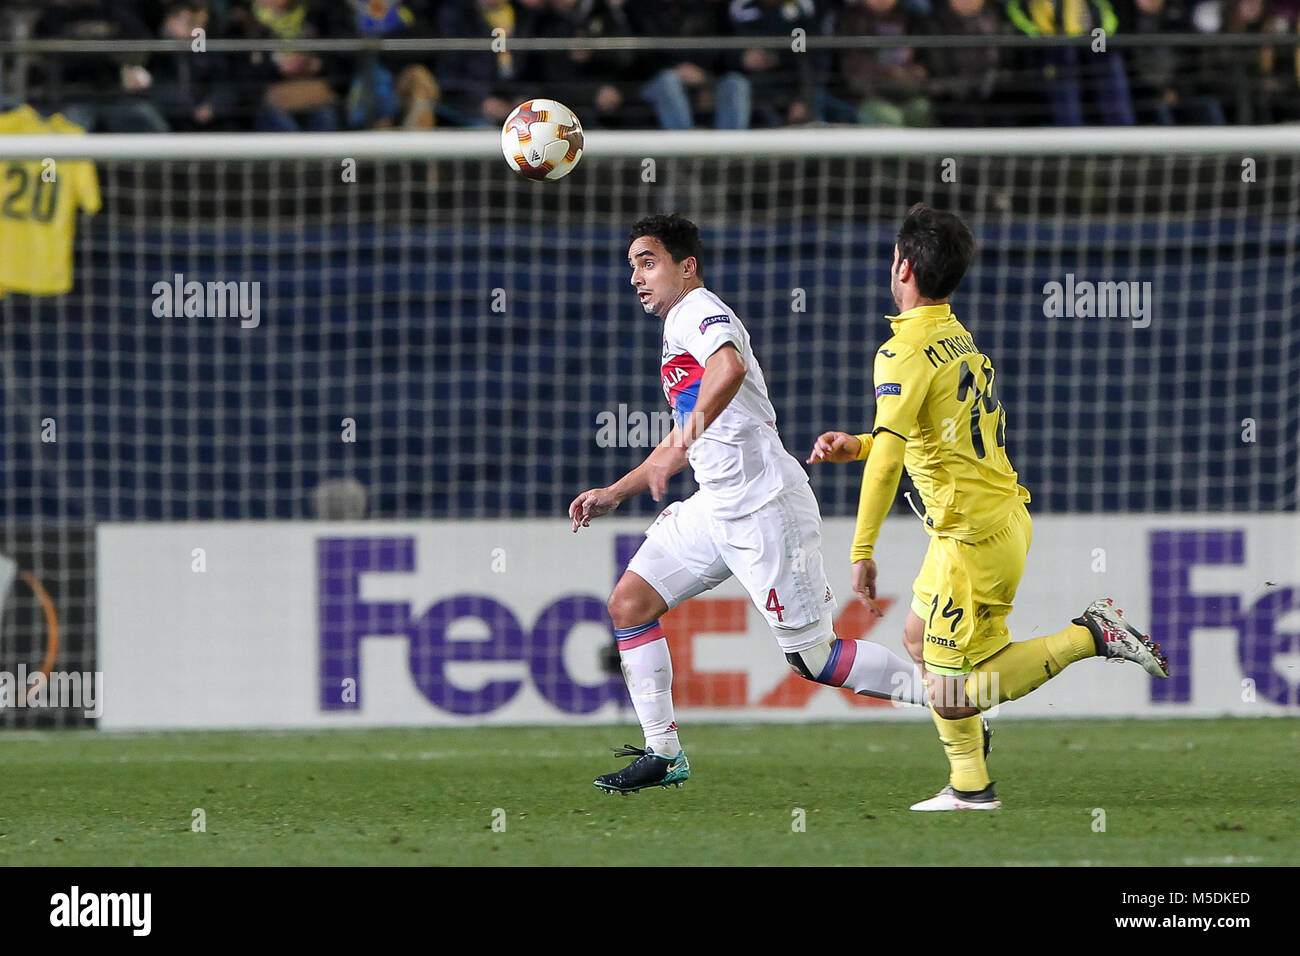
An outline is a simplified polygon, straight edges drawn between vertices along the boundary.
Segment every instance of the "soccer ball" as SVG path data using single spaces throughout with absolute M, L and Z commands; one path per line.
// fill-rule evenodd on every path
M 584 137 L 580 122 L 571 110 L 554 100 L 538 98 L 526 101 L 514 109 L 502 127 L 502 150 L 506 160 L 513 171 L 526 178 L 538 181 L 554 181 L 562 178 L 574 169 L 583 154 Z

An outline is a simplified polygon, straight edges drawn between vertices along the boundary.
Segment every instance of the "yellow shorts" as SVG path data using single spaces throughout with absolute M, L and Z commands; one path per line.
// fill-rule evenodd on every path
M 976 543 L 966 543 L 949 537 L 933 536 L 913 589 L 912 610 L 925 621 L 924 658 L 926 669 L 940 674 L 959 675 L 969 673 L 974 667 L 1003 649 L 1011 640 L 1006 623 L 1023 572 L 1032 534 L 1032 522 L 1027 509 L 1021 504 L 997 531 Z

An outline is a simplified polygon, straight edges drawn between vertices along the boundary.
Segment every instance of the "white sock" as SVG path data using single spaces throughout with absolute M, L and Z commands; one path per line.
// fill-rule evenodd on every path
M 816 681 L 833 686 L 845 686 L 860 694 L 924 706 L 929 698 L 920 671 L 912 662 L 904 660 L 882 645 L 870 641 L 835 639 L 828 644 L 823 644 L 802 653 L 803 660 Z
M 846 682 L 856 693 L 888 698 L 910 704 L 924 705 L 929 698 L 919 669 L 913 662 L 904 660 L 882 645 L 869 641 L 859 640 L 854 642 L 856 653 Z
M 645 737 L 645 747 L 657 755 L 673 758 L 681 752 L 673 706 L 671 689 L 673 673 L 671 659 L 666 640 L 661 637 L 633 647 L 620 647 L 623 674 L 639 721 Z

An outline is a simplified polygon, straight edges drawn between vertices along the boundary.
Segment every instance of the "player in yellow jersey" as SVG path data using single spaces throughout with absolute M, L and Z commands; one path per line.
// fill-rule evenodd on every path
M 853 590 L 871 606 L 877 593 L 873 547 L 905 466 L 923 502 L 930 545 L 913 587 L 913 598 L 905 629 L 905 645 L 925 671 L 934 720 L 951 766 L 949 784 L 937 796 L 911 806 L 913 810 L 997 809 L 1000 805 L 988 774 L 981 710 L 1024 696 L 1075 661 L 1096 656 L 1139 662 L 1152 676 L 1168 677 L 1167 664 L 1157 645 L 1126 623 L 1108 598 L 1094 602 L 1062 632 L 1032 640 L 1012 643 L 1006 623 L 1025 565 L 1032 529 L 1026 492 L 1006 454 L 1006 416 L 997 396 L 995 368 L 951 310 L 949 298 L 974 256 L 974 238 L 959 218 L 918 203 L 909 210 L 897 235 L 890 286 L 900 314 L 888 317 L 893 334 L 876 353 L 874 368 L 876 419 L 870 434 L 824 433 L 817 440 L 808 462 L 866 460 L 851 560 Z
M 0 293 L 16 292 L 34 295 L 57 295 L 69 292 L 73 285 L 74 263 L 74 234 L 78 212 L 97 213 L 101 202 L 94 164 L 87 160 L 30 158 L 0 161 L 0 180 L 3 184 L 3 194 L 0 198 Z M 28 105 L 0 114 L 0 137 L 27 134 L 82 134 L 84 130 L 57 114 L 45 120 Z

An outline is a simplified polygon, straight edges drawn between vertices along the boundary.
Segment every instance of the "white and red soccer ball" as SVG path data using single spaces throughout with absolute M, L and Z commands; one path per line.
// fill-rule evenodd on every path
M 554 100 L 539 98 L 526 101 L 515 108 L 502 127 L 502 151 L 512 170 L 525 178 L 537 181 L 555 181 L 570 173 L 582 157 L 584 138 L 580 121 L 571 110 Z

